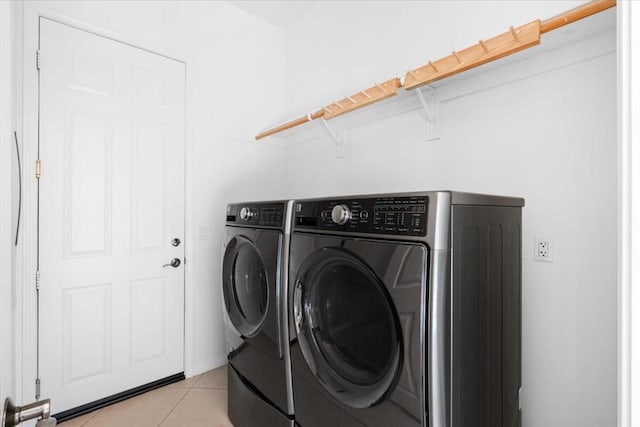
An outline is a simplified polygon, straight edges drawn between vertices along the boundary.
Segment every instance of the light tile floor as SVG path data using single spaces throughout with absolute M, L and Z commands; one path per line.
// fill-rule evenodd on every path
M 58 425 L 65 427 L 155 427 L 159 426 L 168 427 L 233 427 L 227 416 L 227 366 L 160 388 L 68 421 Z

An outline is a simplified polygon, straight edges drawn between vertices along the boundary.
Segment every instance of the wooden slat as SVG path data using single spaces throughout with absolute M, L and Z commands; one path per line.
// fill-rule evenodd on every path
M 320 110 L 309 115 L 305 116 L 289 121 L 270 129 L 264 131 L 256 136 L 255 135 L 255 139 L 258 140 L 289 129 L 319 118 L 324 115 L 324 111 Z
M 398 90 L 401 86 L 400 78 L 393 78 L 383 83 L 375 85 L 369 88 L 335 102 L 323 108 L 325 119 L 330 119 L 355 110 L 396 95 Z
M 616 0 L 595 0 L 556 16 L 542 22 L 541 27 L 541 32 L 543 34 L 569 24 L 585 18 L 603 11 L 616 6 Z
M 508 31 L 485 41 L 481 41 L 477 44 L 435 61 L 430 61 L 426 65 L 410 71 L 405 75 L 404 86 L 407 91 L 463 72 L 539 44 L 541 21 L 537 20 L 517 28 L 512 28 Z

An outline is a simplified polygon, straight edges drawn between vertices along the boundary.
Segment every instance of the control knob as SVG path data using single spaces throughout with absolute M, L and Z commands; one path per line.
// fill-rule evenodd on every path
M 255 216 L 256 216 L 256 212 L 252 211 L 251 209 L 247 207 L 243 207 L 240 212 L 240 218 L 243 220 L 247 220 Z
M 333 222 L 339 225 L 343 225 L 349 222 L 351 218 L 351 213 L 349 209 L 346 205 L 342 204 L 343 205 L 337 205 L 332 209 L 331 214 L 331 218 Z

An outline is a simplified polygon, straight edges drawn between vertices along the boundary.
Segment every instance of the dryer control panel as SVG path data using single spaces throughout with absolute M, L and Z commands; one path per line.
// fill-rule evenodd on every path
M 407 235 L 414 236 L 425 236 L 427 227 L 427 208 L 428 198 L 424 196 L 406 196 L 398 197 L 356 198 L 325 200 L 301 201 L 295 203 L 295 228 L 308 229 L 342 231 L 360 233 Z
M 253 226 L 276 227 L 281 228 L 284 224 L 285 202 L 281 203 L 249 203 L 229 204 L 227 207 L 227 214 L 226 218 L 227 224 L 243 226 Z

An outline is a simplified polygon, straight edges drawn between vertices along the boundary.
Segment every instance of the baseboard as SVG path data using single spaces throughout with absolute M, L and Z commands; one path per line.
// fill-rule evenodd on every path
M 225 365 L 228 363 L 227 357 L 226 353 L 222 355 L 219 355 L 197 364 L 194 367 L 194 371 L 191 373 L 189 373 L 189 376 L 193 376 L 215 369 Z

